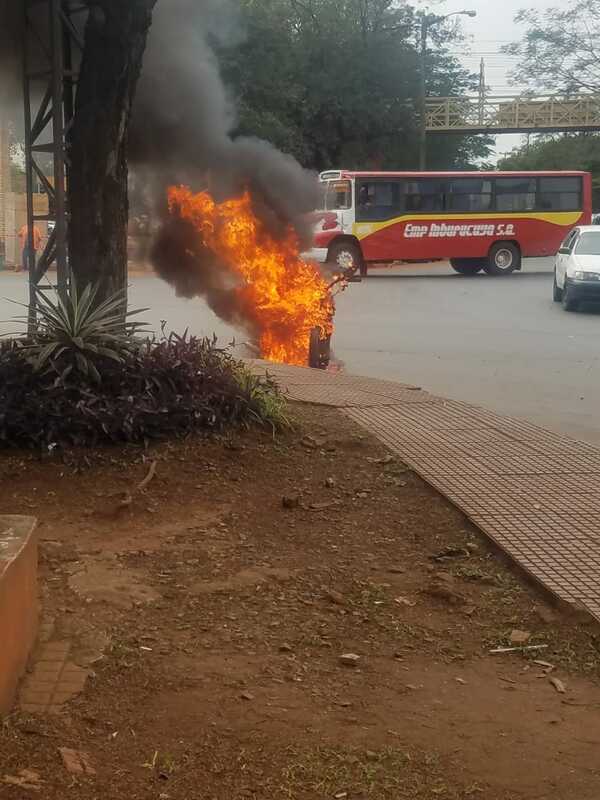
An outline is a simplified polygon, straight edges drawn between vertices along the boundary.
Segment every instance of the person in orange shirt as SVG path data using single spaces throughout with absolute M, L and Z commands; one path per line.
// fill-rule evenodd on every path
M 22 269 L 27 271 L 29 267 L 29 229 L 27 224 L 20 229 L 18 234 L 22 256 Z M 40 249 L 41 243 L 41 234 L 38 228 L 34 224 L 33 231 L 33 240 L 34 262 L 37 263 L 37 255 Z

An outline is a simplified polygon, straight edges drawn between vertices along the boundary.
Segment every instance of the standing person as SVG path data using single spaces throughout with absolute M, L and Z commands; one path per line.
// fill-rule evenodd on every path
M 22 256 L 22 270 L 27 271 L 29 267 L 29 229 L 26 223 L 20 230 L 18 234 Z M 38 228 L 34 224 L 33 231 L 33 241 L 34 263 L 37 263 L 37 257 L 41 244 L 41 234 Z

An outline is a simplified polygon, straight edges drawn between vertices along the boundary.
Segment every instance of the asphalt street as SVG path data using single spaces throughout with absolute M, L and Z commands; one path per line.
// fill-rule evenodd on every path
M 336 354 L 351 372 L 413 383 L 441 395 L 478 404 L 509 415 L 526 418 L 544 426 L 600 445 L 600 308 L 587 306 L 577 313 L 568 313 L 552 301 L 552 259 L 525 261 L 524 272 L 496 279 L 483 275 L 468 278 L 452 274 L 448 268 L 439 267 L 389 273 L 379 271 L 362 284 L 350 287 L 347 294 L 340 300 L 335 345 Z
M 446 396 L 482 405 L 506 414 L 526 418 L 545 426 L 600 445 L 600 368 L 599 363 L 600 309 L 588 307 L 577 313 L 568 313 L 552 301 L 552 260 L 530 260 L 521 274 L 501 278 L 456 276 L 446 265 L 419 266 L 374 270 L 367 280 L 350 286 L 338 300 L 334 348 L 335 355 L 351 373 L 409 382 Z M 245 332 L 235 331 L 216 318 L 201 300 L 178 299 L 171 288 L 158 279 L 150 276 L 131 279 L 131 306 L 150 308 L 145 317 L 157 331 L 163 319 L 169 329 L 205 335 L 216 333 L 222 343 L 245 341 Z M 26 277 L 5 272 L 0 279 L 0 297 L 26 300 Z M 0 300 L 0 332 L 16 329 L 8 320 L 20 311 L 18 307 Z

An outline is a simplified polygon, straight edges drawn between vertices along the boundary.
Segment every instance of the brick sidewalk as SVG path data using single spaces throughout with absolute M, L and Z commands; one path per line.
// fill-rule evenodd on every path
M 479 528 L 539 583 L 561 600 L 600 619 L 600 449 L 518 419 L 509 418 L 466 403 L 447 400 L 406 385 L 253 360 L 249 362 L 256 372 L 270 371 L 290 399 L 337 407 L 383 442 L 422 477 L 460 508 Z

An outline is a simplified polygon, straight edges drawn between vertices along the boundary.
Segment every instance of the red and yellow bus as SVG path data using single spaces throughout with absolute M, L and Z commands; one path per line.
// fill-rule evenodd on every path
M 448 259 L 455 270 L 464 275 L 473 275 L 483 270 L 492 275 L 505 275 L 521 269 L 522 258 L 555 255 L 569 231 L 577 225 L 590 224 L 592 216 L 592 177 L 586 172 L 458 172 L 450 173 L 356 172 L 343 170 L 322 173 L 323 201 L 317 217 L 313 250 L 308 254 L 319 262 L 333 262 L 346 269 L 355 268 L 365 275 L 370 264 Z

